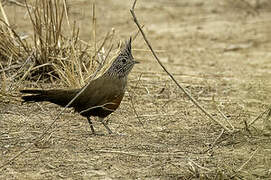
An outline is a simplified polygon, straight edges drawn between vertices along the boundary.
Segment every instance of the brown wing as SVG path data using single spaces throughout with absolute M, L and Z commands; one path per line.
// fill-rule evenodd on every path
M 94 116 L 105 117 L 117 109 L 124 95 L 125 90 L 126 82 L 121 79 L 118 78 L 104 77 L 103 76 L 99 78 L 90 82 L 90 83 L 83 93 L 79 96 L 73 104 L 73 106 L 77 112 L 81 113 L 81 115 L 86 116 Z

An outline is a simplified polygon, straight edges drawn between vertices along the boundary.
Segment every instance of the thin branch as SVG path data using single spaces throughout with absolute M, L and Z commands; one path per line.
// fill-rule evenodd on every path
M 217 143 L 219 139 L 220 139 L 223 134 L 225 130 L 223 129 L 222 129 L 220 134 L 219 135 L 211 145 L 207 150 L 202 153 L 205 153 L 209 151 L 209 150 L 213 149 L 213 148 Z
M 249 163 L 256 153 L 258 151 L 259 147 L 252 153 L 252 154 L 247 161 L 243 163 L 237 171 L 238 172 L 240 172 L 244 167 L 246 165 Z
M 194 161 L 190 159 L 188 159 L 189 163 L 189 165 L 193 167 L 193 165 L 197 167 L 198 168 L 202 169 L 206 171 L 212 171 L 210 169 L 202 166 L 198 164 Z M 193 169 L 195 169 L 194 167 Z
M 131 103 L 132 108 L 134 112 L 134 113 L 136 116 L 140 124 L 143 126 L 143 124 L 141 120 L 140 121 L 140 117 L 137 112 L 134 105 L 133 98 L 130 93 L 131 92 L 127 91 L 128 93 L 129 98 Z
M 218 111 L 226 121 L 230 126 L 232 129 L 232 130 L 236 130 L 235 129 L 234 127 L 226 116 L 220 109 L 218 106 L 217 109 Z
M 63 0 L 64 9 L 65 13 L 66 20 L 69 28 L 70 31 L 71 29 L 70 23 L 68 15 L 67 4 L 66 0 Z
M 0 9 L 3 16 L 5 22 L 8 26 L 8 30 L 10 34 L 10 38 L 11 36 L 13 40 L 14 38 L 14 36 L 10 27 L 9 21 L 6 14 L 2 5 L 2 3 L 0 0 Z
M 156 60 L 162 68 L 169 76 L 174 82 L 188 97 L 200 110 L 212 120 L 218 124 L 224 129 L 229 132 L 231 132 L 234 130 L 231 130 L 228 128 L 223 124 L 219 121 L 213 118 L 211 114 L 204 109 L 187 91 L 179 84 L 173 76 L 165 67 L 161 62 L 154 51 L 148 40 L 137 19 L 134 11 L 136 4 L 137 0 L 135 0 L 133 4 L 132 9 L 130 9 L 130 11 L 133 17 L 133 19 L 138 28 L 142 35 L 145 41 L 152 53 Z
M 248 127 L 252 125 L 266 113 L 267 113 L 271 112 L 271 107 L 268 108 L 268 109 L 261 113 L 254 119 L 250 122 L 248 123 Z
M 16 69 L 21 67 L 21 65 L 11 65 L 11 66 L 4 68 L 0 69 L 0 73 L 3 72 L 11 70 Z

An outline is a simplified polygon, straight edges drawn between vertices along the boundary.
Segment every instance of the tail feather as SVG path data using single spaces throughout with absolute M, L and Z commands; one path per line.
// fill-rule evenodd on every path
M 63 89 L 55 90 L 44 90 L 36 89 L 38 90 L 32 89 L 28 89 L 24 90 L 20 90 L 21 93 L 26 94 L 31 94 L 29 95 L 22 96 L 23 101 L 26 102 L 41 102 L 46 101 L 62 106 L 66 106 L 72 99 L 75 96 L 78 91 L 77 89 L 73 90 L 61 90 Z
M 46 90 L 34 89 L 23 89 L 25 90 L 20 90 L 21 93 L 34 94 L 40 94 Z

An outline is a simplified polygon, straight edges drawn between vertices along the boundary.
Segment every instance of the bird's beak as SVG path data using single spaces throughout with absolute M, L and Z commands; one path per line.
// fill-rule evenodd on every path
M 140 62 L 134 60 L 134 64 L 139 64 Z

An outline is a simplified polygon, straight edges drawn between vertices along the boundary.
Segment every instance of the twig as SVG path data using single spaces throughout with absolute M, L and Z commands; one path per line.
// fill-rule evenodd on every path
M 109 55 L 113 48 L 113 44 L 112 43 L 106 55 L 105 54 L 104 62 L 103 60 L 102 64 L 105 64 L 105 62 L 107 59 Z
M 245 125 L 245 129 L 251 136 L 251 131 L 249 129 L 248 124 L 246 120 L 243 120 L 243 121 Z
M 0 89 L 2 92 L 2 94 L 5 94 L 6 93 L 7 81 L 6 74 L 3 70 L 2 77 L 2 87 Z M 2 63 L 0 61 L 0 67 L 3 69 Z
M 220 109 L 218 106 L 217 109 L 218 111 L 226 121 L 230 126 L 232 129 L 232 130 L 236 130 L 235 129 L 234 127 L 226 116 Z
M 0 0 L 0 9 L 1 11 L 5 22 L 8 26 L 7 25 L 8 29 L 8 30 L 10 34 L 10 38 L 11 36 L 13 40 L 14 38 L 14 36 L 10 27 L 10 25 L 6 14 L 2 5 L 2 3 Z
M 267 110 L 261 113 L 254 119 L 250 122 L 248 123 L 248 127 L 255 123 L 255 122 L 259 119 L 266 113 L 267 113 L 271 111 L 271 107 L 270 106 Z
M 173 76 L 165 67 L 161 62 L 154 51 L 148 40 L 137 19 L 134 11 L 136 4 L 137 0 L 135 0 L 131 9 L 130 10 L 131 13 L 133 17 L 133 19 L 138 28 L 142 35 L 145 41 L 152 53 L 156 60 L 162 68 L 169 76 L 174 82 L 188 97 L 200 110 L 212 120 L 218 124 L 224 129 L 229 132 L 231 132 L 234 130 L 231 130 L 228 128 L 223 124 L 219 121 L 213 118 L 211 114 L 204 109 L 187 91 L 179 84 Z
M 133 37 L 133 40 L 135 40 L 140 32 L 139 30 L 138 30 Z M 144 25 L 142 25 L 141 27 L 143 30 Z M 134 50 L 134 49 L 133 48 L 133 50 Z
M 9 3 L 13 3 L 14 4 L 22 7 L 26 7 L 26 5 L 19 2 L 15 0 L 8 0 Z
M 107 41 L 110 37 L 111 35 L 110 36 L 110 31 L 108 32 L 107 33 L 102 43 L 96 52 L 96 49 L 95 51 L 95 55 L 94 53 L 93 60 L 95 58 L 102 49 L 103 47 L 104 49 L 104 46 Z M 98 61 L 99 64 L 104 64 L 106 59 L 105 57 L 103 60 L 104 61 Z M 110 49 L 109 53 L 111 51 Z
M 20 65 L 11 65 L 11 66 L 4 68 L 0 69 L 0 73 L 3 72 L 11 70 L 16 69 L 22 66 Z
M 269 110 L 264 120 L 265 124 L 268 124 L 268 120 L 270 119 L 271 113 L 271 109 L 269 107 Z
M 145 157 L 162 156 L 167 156 L 180 157 L 184 158 L 187 156 L 181 153 L 173 153 L 175 152 L 171 153 L 144 153 L 140 152 L 140 153 L 125 151 L 109 150 L 100 150 L 100 149 L 98 150 L 92 149 L 92 151 L 97 152 L 103 153 L 118 154 L 122 154 L 132 156 Z
M 134 47 L 133 51 L 142 52 L 152 52 L 150 50 L 146 49 L 135 49 Z M 167 51 L 165 50 L 153 50 L 157 53 L 164 53 Z
M 95 53 L 93 59 L 94 59 L 97 54 L 95 54 L 99 52 L 98 50 L 97 52 L 97 48 L 96 35 L 96 20 L 97 22 L 96 17 L 96 13 L 95 9 L 96 11 L 95 6 L 96 8 L 95 3 L 95 1 L 92 6 L 92 27 L 93 27 L 92 31 L 93 35 L 94 51 Z M 94 64 L 93 65 L 94 61 L 92 61 L 92 68 Z
M 202 169 L 206 171 L 212 171 L 210 169 L 202 166 L 193 161 L 194 160 L 188 159 L 189 163 L 189 165 L 193 167 L 193 165 L 197 167 L 198 168 Z
M 64 9 L 65 13 L 66 20 L 69 28 L 69 30 L 71 30 L 70 21 L 69 20 L 67 8 L 67 4 L 66 0 L 63 0 Z
M 96 72 L 86 78 L 87 81 L 90 78 L 91 79 L 95 77 L 96 77 L 97 73 L 101 70 L 105 63 L 107 59 L 108 55 L 111 51 L 113 46 L 111 46 L 109 50 L 107 55 L 106 56 L 103 60 L 102 62 L 97 61 L 99 65 L 96 71 L 94 71 Z M 93 62 L 98 53 L 99 53 L 104 46 L 107 41 L 110 37 L 110 35 L 111 37 L 110 32 L 108 32 L 105 37 L 102 43 L 98 49 L 99 50 L 95 51 L 94 55 L 92 57 L 92 62 Z M 96 48 L 96 42 L 95 44 L 95 50 Z M 93 67 L 93 63 L 92 66 L 89 67 Z M 112 37 L 114 34 L 113 32 Z
M 34 147 L 34 143 L 32 143 L 28 146 L 26 146 L 28 147 L 18 153 L 10 159 L 2 164 L 0 167 L 0 169 L 1 169 L 8 164 L 14 160 L 25 152 L 29 150 L 33 145 Z
M 238 172 L 240 172 L 244 167 L 246 165 L 249 163 L 256 153 L 258 151 L 259 147 L 252 153 L 252 154 L 247 161 L 243 163 L 237 171 Z
M 129 92 L 128 90 L 127 93 L 128 91 L 128 95 L 130 99 L 131 105 L 135 115 L 136 115 L 137 118 L 140 124 L 143 126 L 143 124 L 141 120 L 140 121 L 140 117 L 137 112 L 134 105 L 133 99 L 130 93 Z
M 134 106 L 134 103 L 132 97 L 129 92 L 130 91 L 127 91 L 131 101 L 132 109 L 133 109 L 136 116 L 141 125 L 143 126 L 143 124 L 141 120 L 140 121 L 140 117 L 137 112 Z M 136 82 L 135 88 L 137 88 L 139 80 L 140 82 L 142 75 L 143 74 L 141 74 L 138 79 L 137 84 Z
M 208 149 L 205 151 L 203 152 L 205 153 L 212 149 L 213 149 L 213 148 L 216 144 L 217 142 L 221 137 L 225 131 L 226 130 L 222 129 L 220 134 L 219 135 Z
M 113 153 L 117 154 L 121 154 L 126 155 L 140 157 L 149 157 L 149 155 L 140 153 L 140 154 L 129 152 L 121 151 L 107 150 L 94 150 L 92 151 L 103 153 L 108 153 L 113 154 Z

